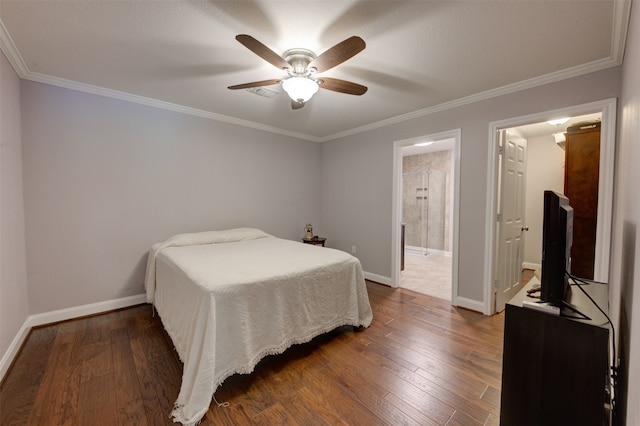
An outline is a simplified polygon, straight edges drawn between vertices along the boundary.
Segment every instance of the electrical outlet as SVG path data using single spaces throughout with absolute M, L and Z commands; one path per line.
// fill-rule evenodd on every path
M 357 246 L 353 245 L 351 251 L 351 253 L 355 255 L 356 253 L 356 247 Z

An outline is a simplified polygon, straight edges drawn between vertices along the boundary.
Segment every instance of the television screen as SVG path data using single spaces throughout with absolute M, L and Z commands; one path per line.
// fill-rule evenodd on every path
M 569 200 L 566 196 L 547 189 L 544 194 L 543 229 L 542 254 L 541 277 L 541 301 L 562 305 L 568 285 L 567 273 L 570 273 L 570 258 L 573 228 L 573 210 L 569 204 Z

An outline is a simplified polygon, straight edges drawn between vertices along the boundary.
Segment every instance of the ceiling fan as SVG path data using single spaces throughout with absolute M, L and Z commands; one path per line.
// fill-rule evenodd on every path
M 288 76 L 284 78 L 258 81 L 230 86 L 227 88 L 233 90 L 280 84 L 291 98 L 291 105 L 293 109 L 299 109 L 321 88 L 337 92 L 354 95 L 362 95 L 367 91 L 367 87 L 359 84 L 344 80 L 326 77 L 316 77 L 316 74 L 326 71 L 344 62 L 354 56 L 366 47 L 364 40 L 357 36 L 353 36 L 337 44 L 318 56 L 312 51 L 300 48 L 290 49 L 286 51 L 280 56 L 252 36 L 242 34 L 236 36 L 236 40 L 260 57 L 274 66 L 287 72 Z

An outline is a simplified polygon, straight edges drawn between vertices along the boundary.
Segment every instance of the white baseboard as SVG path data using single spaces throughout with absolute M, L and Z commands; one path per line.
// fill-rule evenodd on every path
M 0 381 L 3 379 L 10 366 L 28 335 L 32 327 L 48 324 L 109 311 L 139 304 L 146 303 L 146 294 L 138 295 L 75 307 L 33 315 L 29 316 L 23 325 L 20 329 L 0 361 Z
M 31 327 L 27 325 L 28 319 L 27 319 L 18 332 L 0 361 L 0 381 L 3 380 L 6 373 L 11 365 L 22 345 L 29 333 Z
M 482 313 L 486 312 L 485 311 L 485 307 L 483 302 L 478 301 L 458 296 L 455 301 L 456 302 L 456 306 L 467 309 Z
M 33 315 L 27 318 L 28 326 L 31 327 L 53 323 L 89 315 L 92 315 L 122 308 L 139 304 L 146 303 L 146 294 L 141 294 L 133 296 L 85 305 Z
M 523 269 L 540 270 L 541 268 L 541 264 L 537 263 L 525 262 L 523 262 L 522 267 Z
M 371 273 L 364 271 L 364 275 L 365 279 L 379 283 L 393 287 L 391 278 Z

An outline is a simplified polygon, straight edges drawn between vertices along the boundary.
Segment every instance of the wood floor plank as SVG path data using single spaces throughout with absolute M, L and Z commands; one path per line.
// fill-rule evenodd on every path
M 254 418 L 254 423 L 261 425 L 279 425 L 296 424 L 295 418 L 290 409 L 286 409 L 282 404 L 278 403 L 272 405 Z
M 305 344 L 292 346 L 284 354 L 265 357 L 251 374 L 228 377 L 214 396 L 230 406 L 219 406 L 213 401 L 201 425 L 309 424 L 314 425 L 497 425 L 499 421 L 503 325 L 503 315 L 487 316 L 451 306 L 448 302 L 410 291 L 366 282 L 375 319 L 370 327 L 357 333 L 352 327 L 343 327 L 320 336 Z M 182 366 L 159 318 L 148 304 L 33 329 L 0 387 L 0 425 L 52 424 L 97 424 L 174 425 L 169 416 L 180 388 Z
M 376 360 L 368 363 L 369 359 L 365 359 L 363 353 L 359 352 L 349 345 L 344 345 L 336 349 L 322 348 L 330 352 L 331 357 L 335 357 L 335 362 L 328 364 L 326 374 L 333 378 L 348 390 L 354 399 L 359 401 L 369 410 L 389 424 L 413 424 L 412 417 L 399 410 L 385 399 L 388 393 L 411 387 L 410 392 L 419 392 L 419 390 L 412 387 L 400 377 L 390 372 L 384 365 L 376 364 Z M 339 365 L 341 369 L 335 369 L 333 365 Z M 402 368 L 400 365 L 393 368 Z M 372 354 L 372 350 L 366 354 Z
M 142 426 L 148 424 L 144 410 L 144 404 L 140 388 L 136 369 L 128 333 L 122 329 L 112 331 L 113 359 L 113 365 L 115 377 L 116 401 L 118 416 L 118 424 L 133 424 Z
M 438 358 L 431 355 L 416 351 L 408 347 L 401 347 L 388 339 L 382 339 L 369 335 L 366 337 L 377 339 L 367 347 L 374 349 L 383 356 L 398 362 L 410 363 L 415 367 L 409 368 L 417 374 L 431 377 L 443 386 L 460 386 L 465 388 L 465 392 L 474 392 L 479 398 L 483 393 L 487 386 L 484 380 L 478 380 L 473 373 L 472 368 L 468 363 L 461 364 L 449 360 L 445 363 L 442 358 Z M 411 361 L 401 361 L 407 359 Z
M 303 422 L 307 419 L 318 419 L 318 424 L 343 425 L 347 425 L 340 415 L 334 412 L 324 405 L 318 403 L 318 399 L 314 397 L 316 393 L 313 386 L 301 388 L 292 398 L 294 403 L 300 405 L 304 404 L 306 416 L 300 416 L 299 422 Z
M 169 414 L 173 408 L 173 404 L 162 403 L 157 394 L 153 376 L 140 339 L 138 338 L 130 340 L 134 364 L 138 378 L 143 405 L 148 423 L 154 425 L 171 424 L 169 418 Z
M 18 381 L 14 381 L 3 383 L 0 395 L 0 424 L 4 426 L 20 426 L 29 424 L 29 420 L 34 408 L 38 390 L 38 386 L 24 386 Z
M 205 426 L 224 425 L 250 426 L 255 424 L 254 417 L 248 414 L 242 402 L 235 401 L 226 406 L 217 406 L 215 402 L 213 403 L 203 419 L 201 425 Z
M 396 407 L 401 412 L 405 413 L 416 421 L 419 425 L 426 426 L 433 426 L 445 424 L 445 423 L 451 415 L 448 415 L 442 410 L 443 404 L 436 402 L 429 407 L 421 404 L 419 409 L 410 404 L 404 399 L 399 397 L 392 393 L 385 396 L 385 400 Z M 440 422 L 433 419 L 440 418 Z
M 79 398 L 81 402 L 79 406 L 78 424 L 85 425 L 117 425 L 117 413 L 115 393 L 115 378 L 113 374 L 100 375 L 80 383 Z
M 148 423 L 144 407 L 144 401 L 140 398 L 123 402 L 118 401 L 116 397 L 117 416 L 116 421 L 118 425 L 133 425 L 140 426 L 153 425 Z
M 17 357 L 11 368 L 11 374 L 7 374 L 2 383 L 3 384 L 13 381 L 18 381 L 24 386 L 37 386 L 42 378 L 48 358 L 53 346 L 53 341 L 56 339 L 57 329 L 56 325 L 49 327 L 41 327 L 32 329 L 21 351 L 25 355 Z
M 82 381 L 87 381 L 108 374 L 112 374 L 114 370 L 113 365 L 113 360 L 112 347 L 110 341 L 98 341 L 87 344 L 84 346 L 82 366 Z
M 81 378 L 81 367 L 70 363 L 72 348 L 72 343 L 55 344 L 50 356 L 43 379 L 40 385 L 32 413 L 29 421 L 29 425 L 72 425 L 78 423 L 78 408 L 79 396 L 78 391 Z
M 0 386 L 0 425 L 23 425 L 27 424 L 34 408 L 40 384 L 46 371 L 48 361 L 57 332 L 57 327 L 48 327 L 34 328 L 30 333 L 20 352 Z
M 370 400 L 373 398 L 368 397 L 369 392 L 364 385 L 357 394 L 353 392 L 352 386 L 348 381 L 348 377 L 344 377 L 331 368 L 331 363 L 326 368 L 320 371 L 313 371 L 310 376 L 310 380 L 314 385 L 301 390 L 307 399 L 311 400 L 317 406 L 323 407 L 323 410 L 332 413 L 346 423 L 352 425 L 380 424 L 384 423 L 381 418 L 368 409 L 362 400 Z

